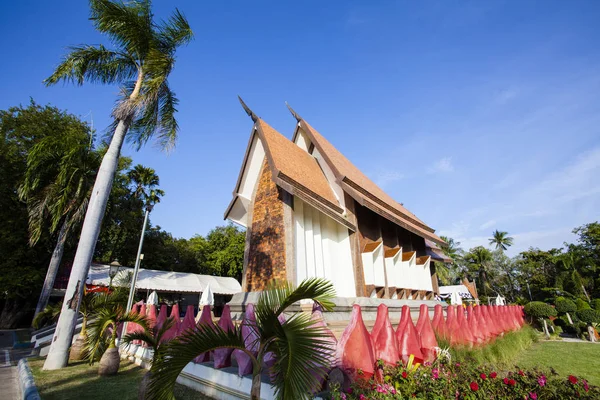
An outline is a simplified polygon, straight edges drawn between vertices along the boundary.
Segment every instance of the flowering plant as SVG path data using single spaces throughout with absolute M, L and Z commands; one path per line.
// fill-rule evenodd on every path
M 486 366 L 470 366 L 465 363 L 451 363 L 445 358 L 441 363 L 439 358 L 434 364 L 426 363 L 417 367 L 411 363 L 404 365 L 400 362 L 395 366 L 384 366 L 382 362 L 377 364 L 381 371 L 368 381 L 355 382 L 349 390 L 344 391 L 339 387 L 332 388 L 330 398 L 337 400 L 355 400 L 428 399 L 466 399 L 470 400 L 481 399 L 503 400 L 514 399 L 536 400 L 549 399 L 600 399 L 600 388 L 589 384 L 585 379 L 575 376 L 561 377 L 553 370 L 546 372 L 516 368 L 500 373 Z

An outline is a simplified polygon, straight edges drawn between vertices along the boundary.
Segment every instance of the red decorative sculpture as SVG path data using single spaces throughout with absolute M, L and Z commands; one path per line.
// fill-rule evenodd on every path
M 231 366 L 231 356 L 234 349 L 224 348 L 220 348 L 213 351 L 215 352 L 213 354 L 215 368 L 219 369 Z M 218 326 L 226 332 L 230 332 L 234 329 L 234 325 L 231 318 L 230 307 L 229 305 L 225 305 L 218 323 Z
M 396 335 L 389 319 L 388 307 L 383 304 L 379 304 L 378 310 L 375 324 L 372 331 L 371 336 L 373 343 L 374 356 L 377 360 L 382 359 L 387 365 L 395 365 L 399 359 L 399 354 Z
M 434 308 L 434 316 L 432 325 L 435 332 L 441 339 L 448 340 L 448 333 L 445 319 L 444 319 L 442 306 L 438 304 Z
M 192 305 L 188 305 L 186 311 L 186 313 L 183 320 L 181 325 L 179 334 L 183 334 L 187 331 L 195 328 L 195 317 L 194 306 Z
M 402 360 L 405 364 L 408 362 L 410 355 L 414 355 L 414 362 L 421 363 L 425 360 L 421 350 L 422 346 L 419 337 L 409 312 L 409 315 L 402 331 L 398 330 L 397 332 L 399 355 Z M 404 308 L 403 313 L 404 315 Z
M 424 361 L 433 362 L 436 356 L 435 349 L 438 345 L 429 317 L 429 310 L 426 304 L 422 304 L 420 307 L 420 312 L 419 319 L 417 323 L 417 328 L 421 343 L 421 349 L 424 359 Z
M 212 329 L 214 329 L 214 324 L 212 320 L 211 311 L 210 306 L 206 305 L 202 308 L 200 317 L 197 326 L 201 326 L 202 325 L 210 327 Z M 210 352 L 206 352 L 201 354 L 194 359 L 193 362 L 198 363 L 206 362 L 210 361 Z
M 162 327 L 165 322 L 167 318 L 167 305 L 161 305 L 159 313 L 157 318 L 156 327 L 157 332 Z
M 256 325 L 256 319 L 253 304 L 247 304 L 241 328 L 246 349 L 256 355 L 258 353 L 259 341 Z M 233 351 L 232 356 L 236 359 L 238 366 L 238 375 L 240 376 L 247 375 L 253 372 L 253 367 L 251 358 L 242 350 L 237 349 Z
M 340 362 L 340 366 L 350 377 L 353 380 L 363 379 L 368 380 L 373 376 L 375 360 L 373 352 L 371 338 L 362 320 L 361 309 L 359 305 L 355 304 L 350 319 L 349 324 L 342 334 L 338 343 L 337 352 L 337 358 Z M 359 369 L 363 374 L 359 375 Z
M 169 341 L 175 338 L 179 333 L 181 326 L 179 307 L 176 303 L 172 308 L 170 318 L 173 319 L 173 325 L 166 331 L 161 340 L 161 344 L 163 342 Z

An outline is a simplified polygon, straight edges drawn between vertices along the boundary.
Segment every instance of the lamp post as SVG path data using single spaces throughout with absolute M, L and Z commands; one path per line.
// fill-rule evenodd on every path
M 117 274 L 121 266 L 117 259 L 114 260 L 114 261 L 110 263 L 109 268 L 109 276 L 110 280 L 109 281 L 109 290 L 110 290 L 112 286 L 112 282 L 114 278 Z
M 139 244 L 138 250 L 136 258 L 135 266 L 131 283 L 128 299 L 126 312 L 129 312 L 132 308 L 135 291 L 135 287 L 139 270 L 139 268 L 142 257 L 141 251 L 142 251 L 143 244 L 145 232 L 149 215 L 153 208 L 152 203 L 146 206 L 145 216 Z M 123 329 L 125 329 L 126 323 L 125 325 Z

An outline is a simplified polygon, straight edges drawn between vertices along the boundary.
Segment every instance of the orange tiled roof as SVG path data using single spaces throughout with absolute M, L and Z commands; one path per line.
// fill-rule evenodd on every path
M 276 169 L 281 174 L 283 174 L 294 182 L 302 186 L 328 202 L 328 206 L 340 207 L 339 203 L 332 190 L 316 159 L 300 148 L 261 119 L 256 122 L 257 127 L 264 138 L 264 145 L 273 163 L 271 167 Z M 280 174 L 279 178 L 283 178 Z
M 371 201 L 382 207 L 394 217 L 399 219 L 406 224 L 408 229 L 419 235 L 443 244 L 443 240 L 434 234 L 434 230 L 428 226 L 403 206 L 386 193 L 367 177 L 315 129 L 302 118 L 301 124 L 305 131 L 309 136 L 311 140 L 336 172 L 337 178 L 341 179 L 351 187 L 367 197 Z

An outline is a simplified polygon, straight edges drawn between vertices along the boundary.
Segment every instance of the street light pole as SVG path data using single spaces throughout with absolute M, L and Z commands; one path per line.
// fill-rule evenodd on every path
M 146 208 L 144 221 L 138 249 L 134 271 L 131 283 L 130 288 L 127 305 L 126 312 L 130 312 L 132 307 L 135 291 L 135 287 L 139 270 L 141 259 L 141 254 L 145 233 L 146 228 L 149 215 L 153 208 L 153 205 L 147 205 Z M 126 323 L 123 329 L 125 331 Z

